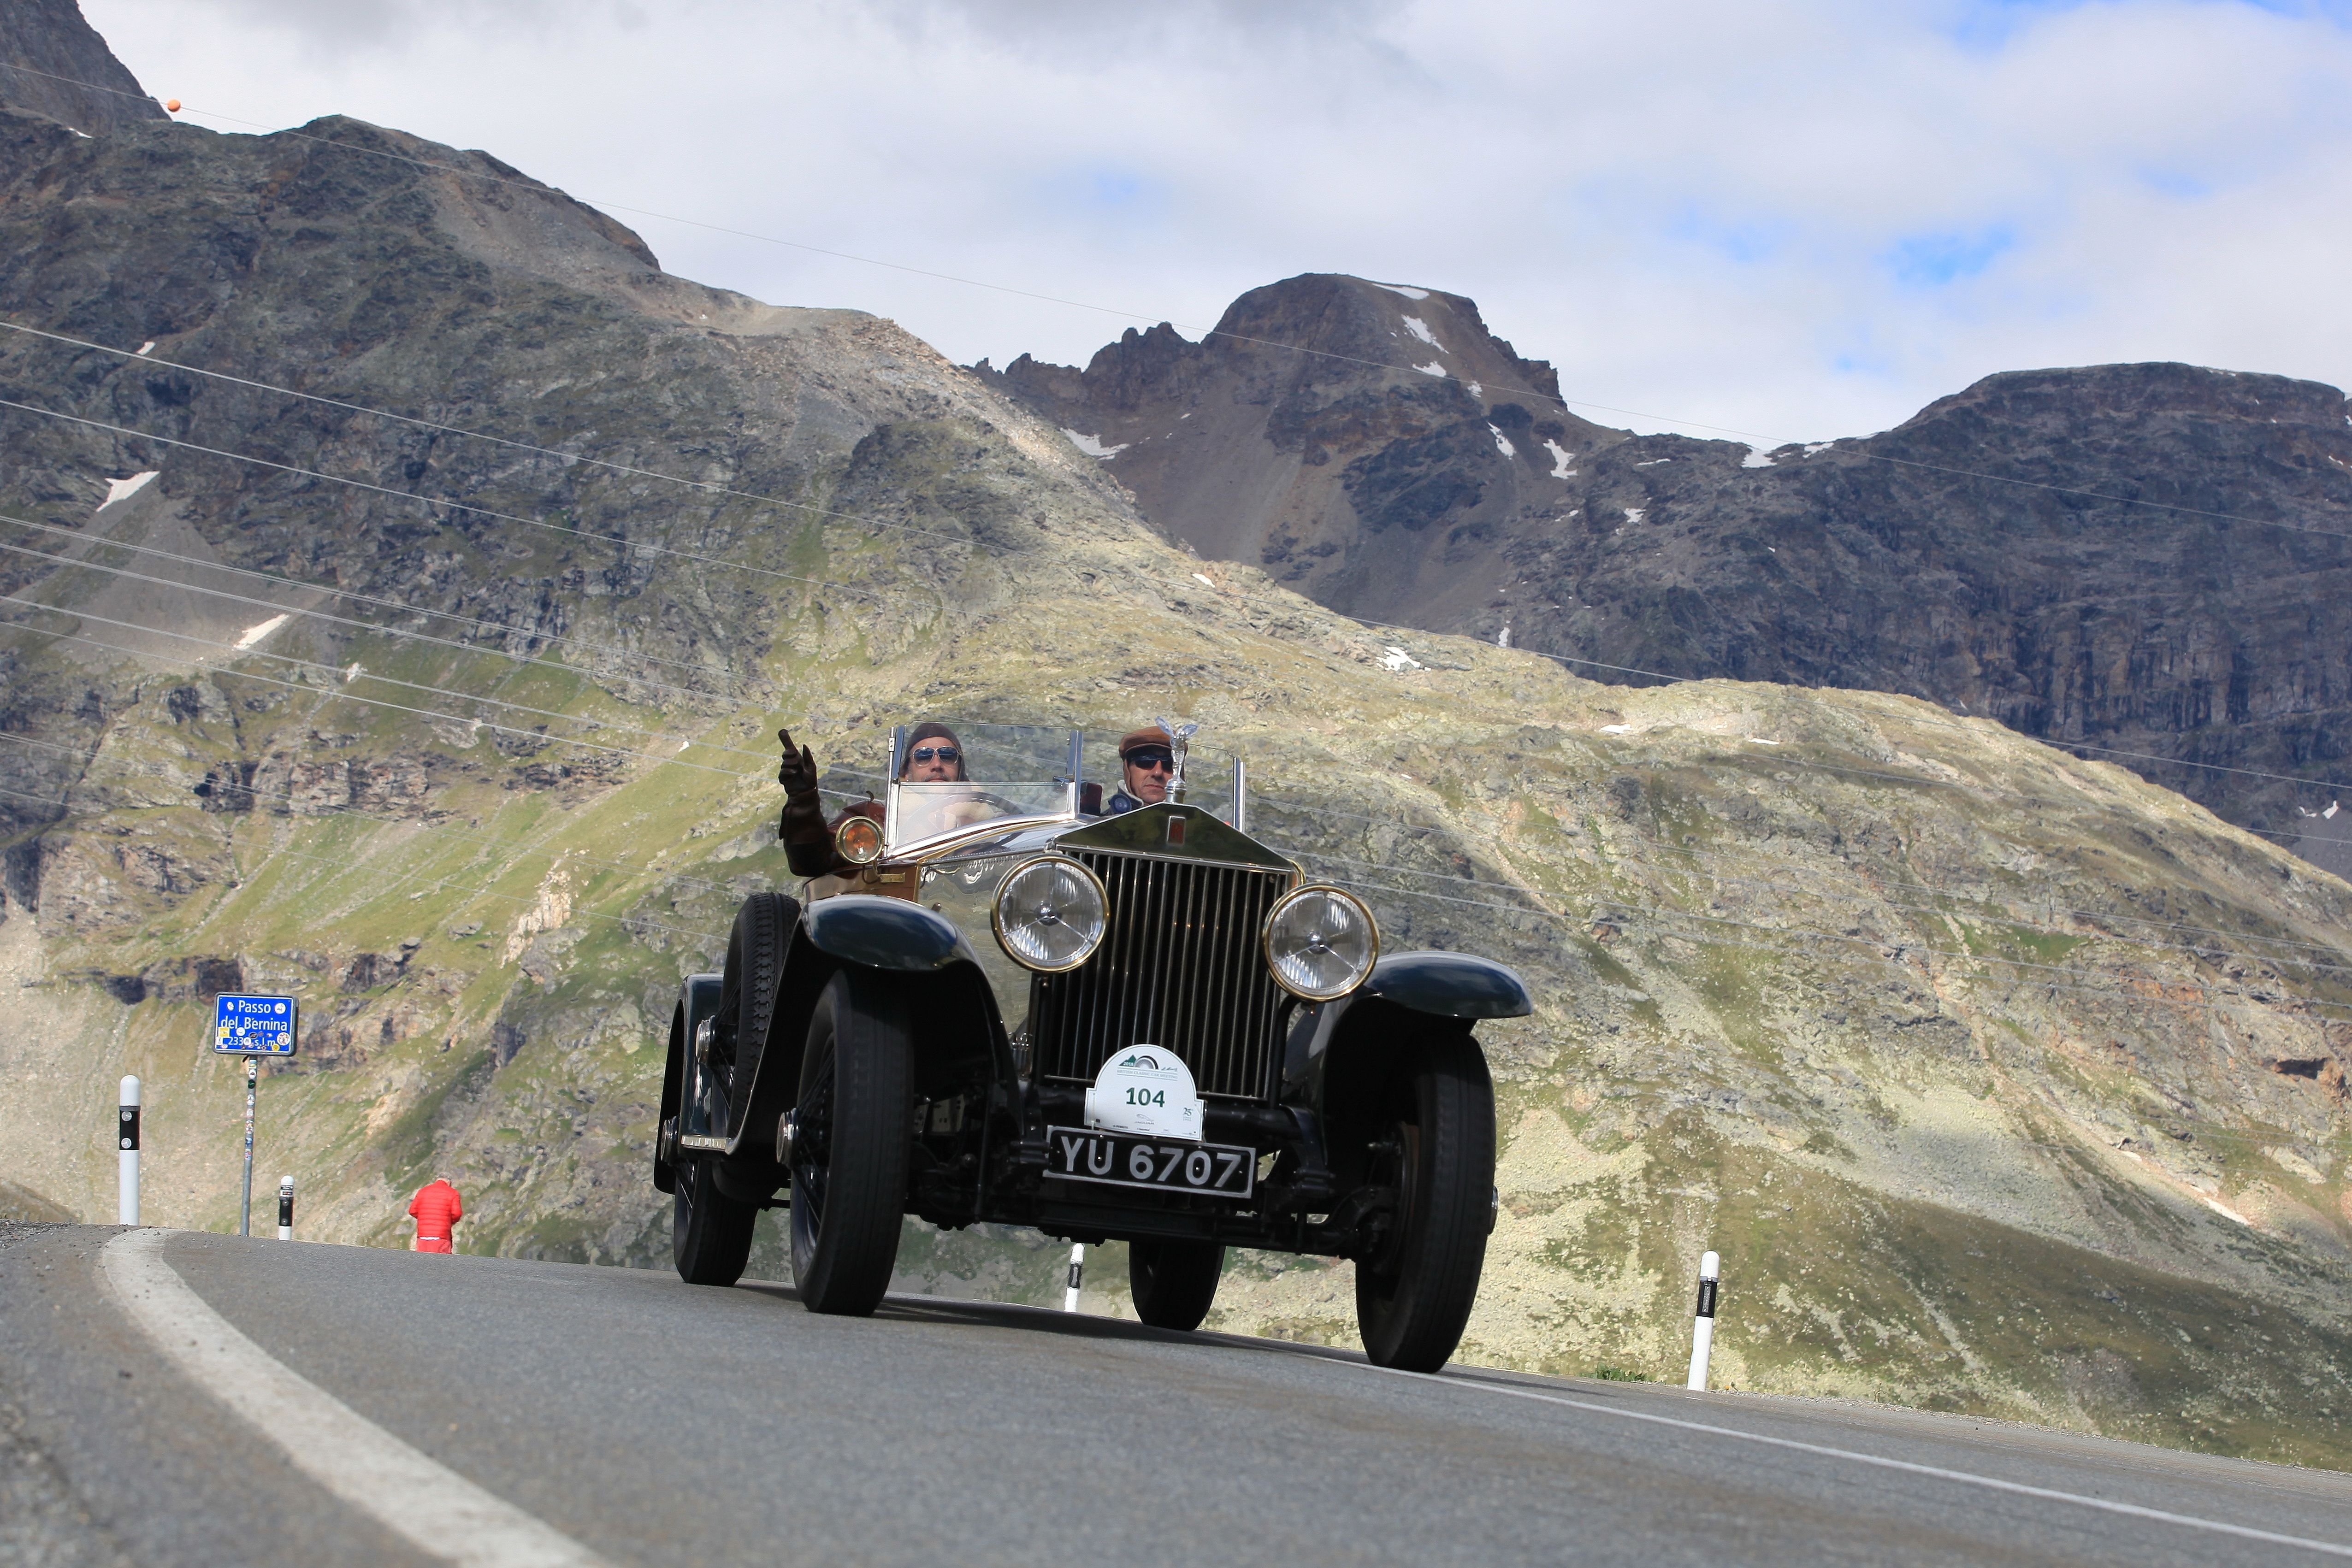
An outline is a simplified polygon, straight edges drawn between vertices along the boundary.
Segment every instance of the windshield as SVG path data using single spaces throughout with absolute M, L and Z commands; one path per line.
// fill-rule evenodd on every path
M 1079 747 L 1078 732 L 1048 727 L 935 722 L 894 728 L 891 753 L 898 781 L 889 793 L 886 828 L 887 852 L 1000 820 L 1075 817 L 1076 810 L 1073 780 Z

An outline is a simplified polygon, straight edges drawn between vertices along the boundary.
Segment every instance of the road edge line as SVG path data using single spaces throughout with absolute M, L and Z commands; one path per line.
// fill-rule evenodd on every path
M 1453 1386 L 1570 1407 L 1583 1411 L 1807 1453 L 2094 1510 L 2351 1559 L 2352 1545 L 2332 1542 L 1936 1466 L 1647 1412 L 1468 1377 L 1446 1377 L 1361 1363 L 1343 1362 L 1372 1372 L 1411 1379 L 1424 1385 Z
M 414 1546 L 460 1568 L 611 1568 L 604 1559 L 538 1519 L 481 1488 L 356 1413 L 349 1406 L 285 1366 L 205 1303 L 161 1255 L 168 1230 L 141 1228 L 121 1232 L 100 1249 L 100 1272 L 124 1313 L 174 1367 L 276 1444 L 298 1470 Z

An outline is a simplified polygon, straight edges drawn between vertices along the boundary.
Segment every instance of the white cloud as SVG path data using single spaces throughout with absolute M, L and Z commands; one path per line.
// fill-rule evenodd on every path
M 1076 363 L 1129 323 L 1210 324 L 1240 291 L 1303 270 L 1346 270 L 1469 295 L 1523 353 L 1552 360 L 1591 416 L 1642 428 L 1703 423 L 1779 442 L 1878 429 L 1994 369 L 2161 358 L 2352 382 L 2352 294 L 2339 284 L 2352 228 L 2352 34 L 2328 6 L 2272 9 L 2239 0 L 2107 0 L 2046 7 L 1969 0 L 1818 0 L 1766 8 L 1703 0 L 1629 8 L 1591 0 L 1427 0 L 1265 6 L 1203 0 L 1129 9 L 1068 0 L 676 0 L 669 5 L 541 0 L 86 0 L 85 10 L 150 89 L 205 110 L 278 125 L 340 110 L 497 154 L 580 195 L 1112 308 L 1077 309 L 622 213 L 674 270 L 779 302 L 858 306 L 895 318 L 961 360 L 1022 352 Z M 1559 59 L 1608 60 L 1563 96 Z

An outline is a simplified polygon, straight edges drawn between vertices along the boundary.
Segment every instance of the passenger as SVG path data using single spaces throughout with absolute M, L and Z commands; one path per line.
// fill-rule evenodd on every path
M 849 806 L 828 821 L 824 814 L 814 753 L 805 746 L 795 747 L 787 728 L 779 730 L 783 753 L 778 777 L 787 797 L 779 825 L 779 838 L 786 847 L 788 865 L 794 876 L 817 877 L 847 869 L 836 853 L 834 833 L 851 816 L 866 816 L 879 824 L 885 821 L 886 808 L 880 800 L 868 800 Z M 898 778 L 902 783 L 968 782 L 963 747 L 950 727 L 934 721 L 917 725 L 908 738 Z
M 1155 725 L 1130 732 L 1118 742 L 1124 785 L 1107 801 L 1103 815 L 1119 814 L 1167 800 L 1174 773 L 1174 744 L 1166 730 Z

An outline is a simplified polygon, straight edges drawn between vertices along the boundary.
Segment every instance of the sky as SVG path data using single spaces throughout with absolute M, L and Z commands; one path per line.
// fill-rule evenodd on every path
M 343 113 L 494 155 L 627 222 L 675 273 L 781 304 L 853 307 L 892 318 L 958 360 L 1083 361 L 1122 329 L 1168 319 L 1195 338 L 1244 290 L 1301 272 L 1334 271 L 1466 294 L 1520 353 L 1553 362 L 1570 402 L 1602 423 L 1790 440 L 1869 433 L 1998 370 L 2160 359 L 2352 383 L 2352 0 L 1793 0 L 1757 6 L 1703 0 L 83 0 L 83 11 L 152 93 L 184 100 L 184 120 L 232 132 Z

